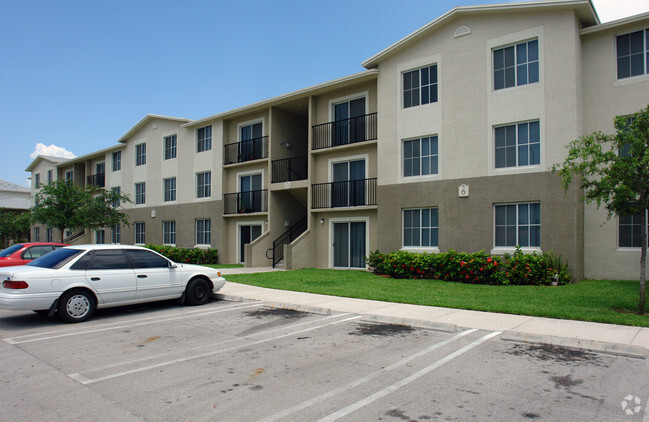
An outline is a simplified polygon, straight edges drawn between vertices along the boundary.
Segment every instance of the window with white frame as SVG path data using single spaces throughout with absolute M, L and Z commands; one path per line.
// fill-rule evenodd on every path
M 494 132 L 495 158 L 495 168 L 518 167 L 536 165 L 540 164 L 540 125 L 539 121 L 531 121 L 511 125 L 495 127 Z
M 641 214 L 636 214 L 634 215 L 620 216 L 618 219 L 618 242 L 620 248 L 640 248 L 642 244 L 641 233 L 642 222 L 641 221 Z
M 174 135 L 168 136 L 164 138 L 164 159 L 167 160 L 176 158 L 177 142 L 177 137 L 174 133 Z
M 199 153 L 205 151 L 212 150 L 212 125 L 197 129 L 197 152 Z
M 47 173 L 47 181 L 48 185 L 52 183 L 53 181 L 53 170 L 48 170 Z
M 163 244 L 168 245 L 175 245 L 176 241 L 176 226 L 175 221 L 163 221 Z
M 46 241 L 49 242 L 53 242 L 53 232 L 52 228 L 48 228 L 50 227 L 46 228 Z
M 403 73 L 403 108 L 407 108 L 437 102 L 438 100 L 438 87 L 437 64 L 426 66 L 419 69 L 408 71 Z
M 523 247 L 532 247 L 536 248 L 540 247 L 541 228 L 540 209 L 540 203 L 534 202 L 532 203 L 500 204 L 494 206 L 495 222 L 494 228 L 495 236 L 495 247 L 501 247 L 514 248 L 518 246 Z
M 493 66 L 494 90 L 496 90 L 535 83 L 539 81 L 539 53 L 538 40 L 534 39 L 526 42 L 523 42 L 493 50 Z
M 196 245 L 211 245 L 211 219 L 197 219 L 195 224 L 196 236 Z
M 403 173 L 404 177 L 438 174 L 438 136 L 430 136 L 415 139 L 403 140 Z
M 34 175 L 34 184 L 35 188 L 38 188 L 40 184 L 40 173 L 39 175 L 38 173 Z
M 164 202 L 170 202 L 176 200 L 176 177 L 169 178 L 163 179 L 163 198 Z
M 419 208 L 415 209 L 403 209 L 403 247 L 414 247 L 431 248 L 438 247 L 438 235 L 439 229 L 438 208 Z
M 143 222 L 136 222 L 134 223 L 135 233 L 135 244 L 145 244 L 145 223 Z
M 111 190 L 113 193 L 117 198 L 118 199 L 114 200 L 112 204 L 113 208 L 117 208 L 120 206 L 120 202 L 118 198 L 121 193 L 121 187 L 117 186 L 115 187 L 111 187 Z
M 111 243 L 116 244 L 122 243 L 121 242 L 121 240 L 120 225 L 116 225 L 112 228 L 111 233 Z
M 209 171 L 207 172 L 202 172 L 196 174 L 197 198 L 205 198 L 211 196 L 211 172 Z
M 146 143 L 142 143 L 135 146 L 136 152 L 136 166 L 146 165 Z
M 38 227 L 34 227 L 34 240 L 35 242 L 39 242 L 40 240 L 40 228 Z
M 621 79 L 645 74 L 649 73 L 649 29 L 645 29 L 625 34 L 619 35 L 616 38 L 617 70 L 617 78 Z
M 112 170 L 113 172 L 122 170 L 121 169 L 121 151 L 117 151 L 112 153 Z
M 135 183 L 135 204 L 139 205 L 141 204 L 145 204 L 146 200 L 146 184 L 145 182 Z

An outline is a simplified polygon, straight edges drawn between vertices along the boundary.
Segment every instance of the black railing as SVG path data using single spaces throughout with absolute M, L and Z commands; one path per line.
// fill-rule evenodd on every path
M 377 178 L 366 179 L 316 184 L 312 185 L 312 209 L 323 208 L 353 207 L 362 206 L 377 205 L 376 196 Z
M 262 137 L 228 144 L 224 146 L 224 163 L 229 164 L 245 162 L 253 160 L 267 158 L 268 156 L 268 136 Z
M 272 183 L 277 183 L 290 181 L 305 180 L 308 176 L 308 156 L 300 156 L 291 158 L 272 161 Z
M 63 243 L 65 243 L 69 244 L 73 241 L 81 237 L 85 234 L 85 230 L 83 230 L 75 234 L 68 236 L 67 237 L 63 239 Z
M 105 173 L 98 173 L 93 175 L 87 176 L 87 185 L 103 187 L 105 187 Z
M 224 214 L 244 214 L 260 212 L 265 212 L 268 210 L 267 205 L 267 190 L 258 190 L 254 191 L 250 191 L 228 194 L 224 194 Z
M 377 113 L 373 113 L 367 115 L 341 120 L 313 126 L 313 150 L 319 149 L 377 139 Z
M 289 244 L 305 231 L 306 231 L 307 227 L 307 218 L 305 217 L 296 223 L 280 236 L 277 239 L 273 241 L 272 256 L 272 266 L 275 267 L 284 257 L 284 245 Z

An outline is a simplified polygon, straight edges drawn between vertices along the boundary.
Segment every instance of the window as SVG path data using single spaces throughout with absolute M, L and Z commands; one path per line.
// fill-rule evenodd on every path
M 642 244 L 641 235 L 641 214 L 634 214 L 636 215 L 620 216 L 618 220 L 618 237 L 619 247 L 634 248 L 640 248 Z
M 437 64 L 425 67 L 415 70 L 403 73 L 403 107 L 407 108 L 420 105 L 437 102 L 438 100 L 438 91 Z
M 495 167 L 498 168 L 537 165 L 540 163 L 540 125 L 539 121 L 533 121 L 512 125 L 496 127 L 494 135 L 495 141 Z
M 47 173 L 47 181 L 48 185 L 52 183 L 53 181 L 53 170 L 48 170 Z
M 175 177 L 171 178 L 163 179 L 164 189 L 163 195 L 164 199 L 164 202 L 170 202 L 176 200 L 176 178 Z
M 34 178 L 35 187 L 38 188 L 40 184 L 40 174 L 35 174 L 34 176 L 35 180 Z
M 146 165 L 146 143 L 143 143 L 141 144 L 136 145 L 136 166 Z
M 120 171 L 121 169 L 121 151 L 117 151 L 112 153 L 112 171 Z
M 145 244 L 145 223 L 143 222 L 136 222 L 134 223 L 135 227 L 135 244 Z
M 426 175 L 438 174 L 438 136 L 431 136 L 418 139 L 407 140 L 403 142 L 404 150 L 404 177 Z
M 69 170 L 65 172 L 65 180 L 68 181 L 73 181 L 73 170 Z
M 177 140 L 177 135 L 172 135 L 164 138 L 164 159 L 167 160 L 176 158 Z
M 111 243 L 114 244 L 120 244 L 121 240 L 120 225 L 116 225 L 112 228 L 111 233 Z
M 493 50 L 494 82 L 494 90 L 534 83 L 539 82 L 539 65 L 538 40 L 531 40 L 502 48 Z
M 40 228 L 38 227 L 34 227 L 34 240 L 35 242 L 39 242 L 40 240 Z
M 176 230 L 175 221 L 163 221 L 163 244 L 168 245 L 173 245 L 176 243 L 175 238 L 176 234 Z
M 207 126 L 202 128 L 197 129 L 197 152 L 207 151 L 212 149 L 212 126 Z
M 117 199 L 113 201 L 112 206 L 114 208 L 118 208 L 120 205 L 119 196 L 121 193 L 121 189 L 118 185 L 117 187 L 113 187 L 111 188 L 111 192 L 115 195 Z
M 169 268 L 170 265 L 168 260 L 161 256 L 151 251 L 147 250 L 125 249 L 124 251 L 130 259 L 132 263 L 134 268 Z
M 49 242 L 53 242 L 53 232 L 52 228 L 49 228 L 49 226 L 46 230 L 46 241 Z
M 649 29 L 616 36 L 617 58 L 617 77 L 620 79 L 641 75 L 649 72 Z
M 86 268 L 89 270 L 96 270 L 119 269 L 128 269 L 132 267 L 121 249 L 115 250 L 95 250 L 91 265 Z
M 146 189 L 145 182 L 135 183 L 135 203 L 138 204 L 145 204 L 146 200 Z
M 211 245 L 211 219 L 196 219 L 196 245 Z
M 211 172 L 205 172 L 201 173 L 196 173 L 197 198 L 205 198 L 211 196 Z
M 424 208 L 422 209 L 405 209 L 403 212 L 403 247 L 438 247 L 438 208 Z
M 95 232 L 95 244 L 104 244 L 105 242 L 105 234 L 104 230 L 98 230 L 96 231 Z
M 495 247 L 540 247 L 541 222 L 540 221 L 540 203 L 521 203 L 519 204 L 507 204 L 495 206 Z

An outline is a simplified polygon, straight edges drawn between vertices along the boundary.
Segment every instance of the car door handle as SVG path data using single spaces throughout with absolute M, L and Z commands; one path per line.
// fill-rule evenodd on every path
M 100 281 L 100 277 L 91 277 L 91 281 Z
M 147 278 L 147 275 L 137 275 L 137 278 Z

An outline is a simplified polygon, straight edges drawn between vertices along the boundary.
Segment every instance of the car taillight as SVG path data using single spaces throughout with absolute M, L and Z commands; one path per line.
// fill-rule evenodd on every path
M 3 283 L 3 287 L 9 289 L 25 289 L 29 287 L 27 283 L 24 281 L 19 281 L 5 280 Z

